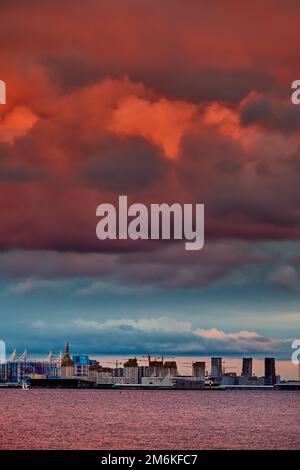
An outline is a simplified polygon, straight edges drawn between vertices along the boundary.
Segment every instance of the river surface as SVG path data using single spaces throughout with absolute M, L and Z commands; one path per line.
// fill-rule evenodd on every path
M 1 389 L 0 394 L 0 449 L 138 449 L 154 450 L 159 449 L 183 450 L 190 449 L 300 449 L 300 393 L 296 391 L 172 391 L 123 390 L 53 390 L 45 389 L 15 390 Z

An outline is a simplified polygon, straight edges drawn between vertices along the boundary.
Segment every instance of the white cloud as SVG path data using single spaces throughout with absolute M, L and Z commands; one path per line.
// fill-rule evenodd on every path
M 259 336 L 256 332 L 252 332 L 245 330 L 240 331 L 236 333 L 225 333 L 224 331 L 216 329 L 217 328 L 213 328 L 208 330 L 200 329 L 195 330 L 195 334 L 201 337 L 219 340 L 233 339 L 234 340 L 244 340 L 242 339 L 248 340 L 253 338 L 257 338 Z
M 19 282 L 13 283 L 7 286 L 7 291 L 12 294 L 24 294 L 28 293 L 35 292 L 42 289 L 61 289 L 63 285 L 61 281 L 48 280 L 32 279 L 26 279 Z
M 33 321 L 32 326 L 33 328 L 42 330 L 47 328 L 47 324 L 45 322 L 41 320 L 38 320 L 34 322 Z
M 147 332 L 158 331 L 173 333 L 192 332 L 192 326 L 190 322 L 179 321 L 166 317 L 160 317 L 158 318 L 143 318 L 135 320 L 136 319 L 112 319 L 101 322 L 85 320 L 80 318 L 76 319 L 73 323 L 73 325 L 79 328 L 97 330 L 103 330 L 117 328 L 124 328 L 129 327 L 135 330 Z
M 116 294 L 116 295 L 140 293 L 150 292 L 154 289 L 150 286 L 142 285 L 124 285 L 106 282 L 107 281 L 95 281 L 87 286 L 77 290 L 78 295 L 86 296 L 90 296 L 100 294 Z
M 126 336 L 130 332 L 136 335 L 137 341 L 140 335 L 145 335 L 154 342 L 159 341 L 158 337 L 164 334 L 165 343 L 170 345 L 173 351 L 189 352 L 193 350 L 206 351 L 212 350 L 244 352 L 268 352 L 276 350 L 281 350 L 286 341 L 276 339 L 260 335 L 254 331 L 242 330 L 235 332 L 225 332 L 216 328 L 206 329 L 194 328 L 190 321 L 180 321 L 167 317 L 160 317 L 158 318 L 150 318 L 132 319 L 128 318 L 116 319 L 110 319 L 105 321 L 87 320 L 78 318 L 72 322 L 72 327 L 86 334 L 106 334 L 120 338 L 126 342 Z

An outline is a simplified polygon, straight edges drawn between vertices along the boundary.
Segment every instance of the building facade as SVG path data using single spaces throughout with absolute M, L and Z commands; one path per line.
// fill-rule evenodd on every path
M 220 357 L 212 357 L 211 360 L 211 379 L 216 381 L 221 379 L 222 377 L 222 358 Z
M 205 362 L 201 362 L 197 361 L 199 362 L 195 362 L 192 364 L 193 376 L 193 377 L 197 378 L 201 380 L 205 380 L 205 376 L 206 364 Z
M 241 375 L 245 377 L 252 377 L 253 373 L 253 362 L 252 358 L 246 358 L 244 357 L 242 361 L 242 373 Z
M 265 360 L 265 375 L 264 373 L 265 379 L 265 385 L 274 385 L 276 382 L 276 377 L 275 358 L 273 357 L 266 357 Z

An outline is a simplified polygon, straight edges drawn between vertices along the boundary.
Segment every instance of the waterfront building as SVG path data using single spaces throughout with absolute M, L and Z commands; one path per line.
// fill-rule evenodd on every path
M 27 361 L 17 359 L 14 361 L 9 361 L 0 365 L 0 378 L 2 381 L 13 382 L 20 382 L 34 375 L 47 376 L 49 368 L 48 363 L 36 361 Z
M 142 380 L 142 385 L 147 386 L 153 386 L 168 387 L 173 387 L 175 383 L 176 380 L 177 379 L 169 375 L 168 375 L 164 377 L 162 376 L 155 376 L 143 377 Z
M 90 361 L 88 356 L 86 355 L 74 355 L 73 354 L 72 359 L 74 366 L 74 376 L 79 377 L 87 377 L 89 373 L 89 369 Z
M 53 354 L 51 350 L 50 349 L 48 356 L 48 367 L 47 378 L 51 378 L 52 379 L 57 378 L 55 379 L 60 378 L 61 371 L 60 370 L 60 360 L 57 359 Z
M 149 375 L 149 367 L 147 366 L 138 366 L 138 383 L 141 384 L 142 382 L 143 377 L 148 377 Z
M 178 372 L 177 371 L 177 365 L 176 361 L 165 361 L 163 365 L 162 372 L 162 376 L 164 377 L 168 376 L 173 377 L 177 377 Z
M 101 365 L 99 364 L 97 365 L 90 365 L 88 371 L 87 379 L 92 382 L 97 382 L 97 374 L 103 369 Z
M 134 384 L 138 384 L 139 382 L 139 377 L 138 362 L 136 358 L 132 358 L 134 359 L 128 359 L 128 361 L 124 363 L 123 377 L 129 380 L 129 383 Z
M 113 376 L 116 377 L 123 377 L 123 373 L 124 371 L 122 367 L 117 367 L 113 369 Z
M 241 375 L 245 377 L 252 377 L 253 373 L 253 368 L 252 370 L 253 362 L 252 358 L 248 358 L 244 357 L 243 359 L 242 366 L 242 373 Z
M 175 379 L 175 384 L 173 385 L 177 388 L 175 389 L 186 390 L 194 390 L 203 389 L 205 388 L 205 384 L 204 380 L 198 379 L 197 377 L 189 376 L 180 376 Z
M 100 371 L 99 369 L 96 373 L 96 380 L 97 384 L 104 385 L 108 385 L 113 383 L 113 371 L 111 368 L 107 367 L 101 367 L 100 365 Z
M 192 365 L 193 373 L 193 377 L 197 378 L 201 380 L 205 380 L 205 374 L 206 364 L 205 362 L 201 362 L 197 361 L 199 362 L 194 362 Z
M 74 376 L 77 377 L 87 377 L 89 373 L 89 365 L 75 364 L 74 365 Z
M 252 377 L 248 377 L 242 375 L 238 377 L 238 385 L 245 385 L 260 386 L 265 385 L 265 378 L 263 377 L 256 377 L 254 374 Z
M 238 383 L 238 377 L 236 373 L 234 372 L 230 372 L 228 373 L 224 373 L 222 376 L 221 381 L 221 385 L 237 385 Z
M 222 358 L 220 357 L 212 357 L 211 360 L 211 376 L 212 380 L 218 381 L 219 380 L 222 378 Z
M 275 358 L 273 357 L 266 357 L 265 360 L 265 385 L 274 385 L 276 382 L 276 377 L 275 362 Z
M 149 360 L 149 376 L 159 377 L 163 377 L 163 360 L 150 360 L 150 357 Z
M 141 379 L 143 380 L 140 383 L 146 384 L 145 385 L 149 383 L 150 385 L 154 384 L 159 385 L 166 377 L 166 382 L 170 387 L 171 379 L 177 377 L 178 373 L 176 361 L 163 361 L 163 357 L 161 360 L 156 360 L 158 359 L 152 360 L 149 356 L 149 365 L 147 369 L 146 375 L 144 375 L 144 378 L 151 378 L 149 381 Z M 152 379 L 154 380 L 151 382 Z
M 88 355 L 73 355 L 72 358 L 74 365 L 74 376 L 77 377 L 87 377 L 91 376 L 95 378 L 95 374 L 93 374 L 93 371 L 97 370 L 97 366 L 100 366 L 99 362 L 95 360 L 91 360 Z M 90 375 L 90 371 L 92 372 Z

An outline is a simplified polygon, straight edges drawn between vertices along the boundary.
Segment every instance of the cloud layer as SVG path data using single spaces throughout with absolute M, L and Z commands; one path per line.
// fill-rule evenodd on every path
M 144 354 L 158 352 L 162 353 L 210 355 L 219 354 L 236 356 L 246 354 L 265 355 L 271 354 L 284 355 L 290 348 L 291 340 L 280 340 L 260 335 L 253 331 L 226 332 L 213 328 L 208 330 L 196 328 L 188 321 L 175 320 L 169 317 L 147 318 L 142 317 L 136 320 L 128 318 L 112 319 L 101 322 L 78 318 L 67 325 L 62 322 L 55 325 L 39 320 L 33 322 L 32 327 L 35 331 L 37 337 L 41 342 L 44 335 L 48 338 L 55 335 L 57 339 L 63 338 L 66 334 L 72 335 L 74 348 L 82 351 L 87 343 L 91 352 L 104 353 L 119 353 Z

